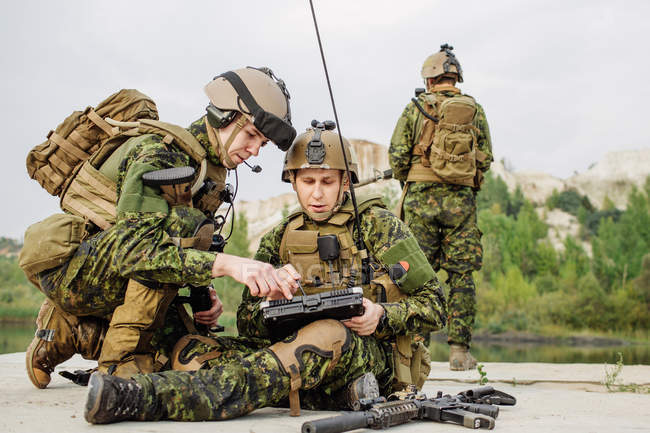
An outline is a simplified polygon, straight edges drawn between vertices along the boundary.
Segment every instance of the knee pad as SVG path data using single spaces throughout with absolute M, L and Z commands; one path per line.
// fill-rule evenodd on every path
M 298 392 L 302 384 L 300 373 L 304 368 L 302 357 L 303 353 L 307 351 L 331 360 L 327 371 L 331 370 L 338 362 L 342 354 L 349 349 L 351 342 L 350 331 L 339 321 L 331 319 L 327 319 L 314 322 L 300 329 L 297 333 L 281 342 L 275 343 L 267 349 L 274 355 L 283 373 L 289 376 L 291 380 L 291 388 L 289 396 L 291 412 L 291 416 L 298 416 L 300 412 L 300 406 Z
M 195 371 L 205 367 L 207 362 L 220 356 L 222 352 L 215 348 L 217 346 L 215 340 L 209 337 L 198 335 L 186 335 L 179 340 L 174 347 L 172 352 L 171 369 L 179 371 Z

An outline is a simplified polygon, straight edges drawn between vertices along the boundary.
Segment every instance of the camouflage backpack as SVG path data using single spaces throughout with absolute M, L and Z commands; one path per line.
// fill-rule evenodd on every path
M 447 183 L 476 187 L 477 166 L 476 161 L 485 158 L 484 153 L 477 149 L 477 139 L 479 131 L 473 124 L 477 111 L 477 106 L 475 101 L 471 96 L 459 94 L 448 97 L 433 93 L 424 94 L 425 107 L 418 106 L 424 116 L 420 141 L 416 148 L 414 153 L 422 156 L 422 165 L 432 170 L 433 174 L 429 180 Z

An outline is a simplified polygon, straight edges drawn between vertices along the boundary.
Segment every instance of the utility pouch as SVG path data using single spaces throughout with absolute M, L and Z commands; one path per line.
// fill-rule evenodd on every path
M 55 214 L 43 220 L 29 226 L 25 233 L 23 247 L 19 255 L 19 265 L 31 282 L 35 283 L 37 273 L 53 268 L 62 264 L 74 254 L 85 234 L 86 221 L 81 217 L 69 214 Z
M 474 177 L 476 173 L 476 147 L 478 130 L 472 123 L 477 110 L 475 101 L 471 97 L 464 95 L 459 95 L 444 100 L 439 106 L 440 120 L 436 128 L 429 154 L 429 163 L 434 173 L 448 183 L 474 186 Z
M 412 336 L 401 335 L 397 337 L 393 347 L 394 370 L 393 389 L 398 390 L 406 389 L 408 385 L 415 384 L 419 391 L 424 384 L 430 371 L 430 355 L 428 350 L 422 342 L 414 342 Z

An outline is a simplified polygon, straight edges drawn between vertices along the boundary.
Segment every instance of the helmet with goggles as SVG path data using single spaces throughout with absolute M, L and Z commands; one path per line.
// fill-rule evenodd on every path
M 236 117 L 237 113 L 241 113 L 267 138 L 276 144 L 281 150 L 286 151 L 290 146 L 296 135 L 296 131 L 291 124 L 291 117 L 289 101 L 290 96 L 283 81 L 277 78 L 269 68 L 264 67 L 258 68 L 248 67 L 226 72 L 217 76 L 205 86 L 205 92 L 210 100 L 207 110 L 207 119 L 210 125 L 215 128 L 222 128 L 228 125 Z

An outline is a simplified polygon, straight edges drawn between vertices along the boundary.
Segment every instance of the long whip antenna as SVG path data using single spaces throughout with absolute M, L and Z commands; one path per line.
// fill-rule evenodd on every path
M 318 43 L 323 66 L 326 78 L 329 93 L 332 107 L 334 113 L 341 150 L 346 168 L 346 172 L 349 183 L 350 194 L 354 210 L 355 224 L 357 228 L 357 232 L 358 236 L 357 241 L 357 248 L 360 250 L 365 250 L 365 248 L 361 231 L 360 220 L 357 205 L 356 196 L 349 167 L 349 165 L 345 151 L 344 144 L 342 139 L 341 126 L 339 121 L 332 89 L 321 39 L 315 11 L 312 0 L 309 0 L 312 15 Z M 368 283 L 368 281 L 363 283 Z

